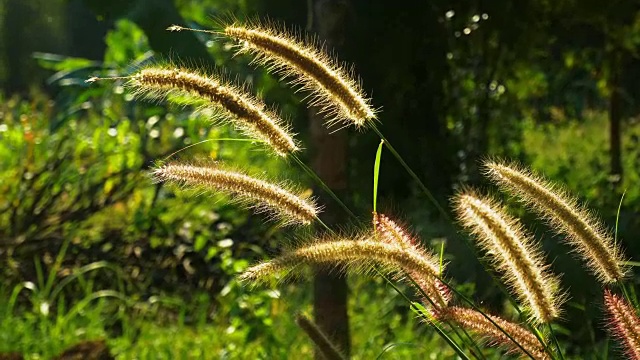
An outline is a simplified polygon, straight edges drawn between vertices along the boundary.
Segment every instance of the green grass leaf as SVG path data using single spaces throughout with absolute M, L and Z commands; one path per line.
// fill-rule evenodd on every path
M 381 140 L 377 150 L 376 155 L 374 166 L 374 173 L 373 196 L 373 211 L 376 212 L 377 210 L 377 198 L 378 188 L 379 174 L 381 159 L 381 155 L 384 142 L 384 140 Z

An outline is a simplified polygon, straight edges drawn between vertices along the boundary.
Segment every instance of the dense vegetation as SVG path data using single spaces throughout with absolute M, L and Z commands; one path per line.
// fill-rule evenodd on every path
M 632 1 L 613 1 L 606 5 L 565 1 L 479 4 L 441 1 L 397 7 L 365 1 L 310 1 L 311 13 L 300 0 L 275 4 L 257 1 L 6 1 L 2 3 L 4 43 L 1 79 L 4 91 L 0 113 L 0 255 L 2 259 L 0 351 L 47 359 L 82 341 L 104 339 L 111 353 L 121 358 L 286 358 L 294 352 L 310 357 L 314 348 L 294 322 L 296 312 L 311 313 L 312 289 L 305 281 L 253 288 L 239 283 L 236 276 L 256 261 L 272 258 L 287 244 L 306 236 L 228 202 L 228 197 L 181 191 L 153 181 L 147 172 L 166 159 L 223 159 L 269 177 L 289 180 L 320 196 L 333 227 L 347 229 L 358 226 L 339 212 L 307 174 L 261 150 L 261 145 L 246 141 L 230 126 L 211 126 L 207 112 L 168 103 L 140 102 L 119 82 L 84 83 L 91 76 L 122 76 L 148 65 L 169 60 L 222 73 L 247 83 L 288 118 L 302 143 L 310 145 L 300 158 L 311 165 L 318 159 L 317 130 L 302 98 L 276 77 L 249 64 L 250 57 L 234 56 L 233 41 L 204 34 L 166 32 L 166 27 L 177 23 L 199 28 L 219 28 L 218 18 L 267 18 L 316 32 L 326 38 L 342 59 L 353 63 L 379 114 L 379 127 L 434 196 L 428 197 L 389 153 L 384 153 L 378 187 L 378 206 L 405 220 L 432 249 L 443 250 L 451 264 L 447 271 L 457 290 L 496 313 L 515 312 L 490 275 L 451 218 L 449 199 L 461 185 L 487 186 L 479 170 L 480 159 L 496 155 L 519 160 L 578 195 L 613 228 L 628 257 L 640 260 L 640 247 L 633 240 L 640 230 L 637 213 L 640 209 L 637 104 L 637 50 L 640 45 L 640 8 Z M 358 275 L 349 277 L 351 353 L 354 358 L 450 358 L 454 352 L 432 328 L 420 322 L 394 290 L 379 276 L 372 281 Z M 546 226 L 514 201 L 508 205 L 542 243 L 572 297 L 554 331 L 567 356 L 603 358 L 623 356 L 603 329 L 602 290 Z M 343 129 L 336 133 L 348 148 L 348 158 L 334 166 L 344 169 L 336 192 L 365 223 L 372 208 L 372 166 L 379 139 L 374 132 Z M 627 280 L 632 299 L 637 278 L 632 272 Z M 20 26 L 26 18 L 34 19 L 30 27 Z

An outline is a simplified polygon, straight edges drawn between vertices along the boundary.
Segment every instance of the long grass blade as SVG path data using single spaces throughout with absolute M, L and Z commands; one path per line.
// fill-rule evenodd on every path
M 381 159 L 382 149 L 384 144 L 384 140 L 381 140 L 377 150 L 376 155 L 374 166 L 374 172 L 373 195 L 373 211 L 377 213 L 377 199 L 378 189 L 379 175 Z
M 618 233 L 620 214 L 625 195 L 627 190 L 625 189 L 620 199 L 619 204 L 617 209 L 615 225 L 614 240 L 614 246 L 617 246 L 618 237 Z

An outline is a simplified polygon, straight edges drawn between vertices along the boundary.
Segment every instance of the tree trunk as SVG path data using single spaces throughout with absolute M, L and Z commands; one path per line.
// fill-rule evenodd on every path
M 347 303 L 347 286 L 345 276 L 330 271 L 324 268 L 317 268 L 314 283 L 314 306 L 315 320 L 318 325 L 342 351 L 347 356 L 350 351 L 350 342 Z M 311 108 L 309 114 L 312 156 L 311 165 L 313 169 L 329 188 L 336 192 L 339 196 L 344 194 L 347 188 L 347 130 L 342 130 L 332 134 L 324 125 L 324 121 L 317 108 Z M 329 47 L 336 49 L 344 42 L 344 26 L 348 5 L 346 0 L 309 0 L 309 25 Z M 321 196 L 321 201 L 326 207 L 321 219 L 330 226 L 338 224 L 344 216 L 341 209 L 329 198 Z M 322 355 L 316 352 L 315 359 L 323 359 Z
M 610 96 L 609 111 L 610 129 L 610 178 L 613 185 L 618 186 L 622 181 L 623 173 L 621 155 L 621 131 L 620 127 L 621 119 L 621 110 L 622 100 L 620 92 L 621 67 L 622 63 L 621 59 L 622 55 L 621 51 L 614 49 L 610 53 L 610 76 L 609 80 Z
M 22 64 L 27 57 L 24 39 L 25 28 L 22 22 L 34 14 L 29 14 L 29 7 L 21 1 L 9 1 L 5 3 L 5 15 L 4 26 L 2 34 L 5 54 L 5 72 L 7 76 L 4 86 L 4 90 L 9 93 L 22 92 L 26 87 Z

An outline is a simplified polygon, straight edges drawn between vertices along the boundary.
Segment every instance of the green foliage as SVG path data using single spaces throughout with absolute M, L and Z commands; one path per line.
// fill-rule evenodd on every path
M 230 276 L 242 270 L 251 257 L 262 252 L 257 244 L 267 247 L 272 237 L 261 235 L 270 232 L 267 226 L 253 224 L 247 213 L 208 197 L 197 197 L 153 184 L 144 172 L 157 159 L 163 159 L 188 145 L 208 141 L 178 153 L 219 158 L 233 158 L 240 163 L 257 162 L 274 174 L 287 174 L 280 163 L 252 150 L 251 144 L 216 139 L 237 137 L 229 129 L 212 127 L 205 118 L 187 109 L 167 109 L 162 106 L 135 104 L 130 96 L 122 96 L 123 86 L 85 86 L 84 81 L 90 72 L 104 65 L 84 59 L 41 54 L 37 56 L 41 65 L 56 72 L 49 81 L 61 89 L 55 105 L 46 96 L 37 94 L 30 100 L 2 99 L 0 134 L 0 189 L 4 195 L 0 200 L 0 236 L 3 248 L 3 286 L 17 291 L 8 310 L 3 333 L 11 347 L 0 350 L 18 350 L 52 356 L 78 339 L 106 336 L 106 332 L 99 325 L 115 304 L 94 306 L 95 296 L 101 298 L 117 287 L 119 294 L 132 294 L 125 299 L 128 305 L 154 295 L 190 294 L 195 289 L 231 292 L 226 286 Z M 148 62 L 149 50 L 145 36 L 130 22 L 122 20 L 107 37 L 108 50 L 104 60 L 107 67 L 119 71 L 130 66 L 130 58 Z M 67 276 L 97 266 L 116 266 L 119 276 L 99 273 L 92 282 L 104 290 L 90 291 Z M 129 316 L 134 309 L 129 305 L 119 316 Z M 51 316 L 43 316 L 41 308 L 50 307 Z M 38 337 L 51 339 L 38 346 Z M 34 311 L 21 306 L 26 300 Z M 236 260 L 237 254 L 244 254 L 245 260 Z M 65 337 L 56 337 L 64 329 Z M 59 261 L 52 260 L 59 253 Z
M 114 30 L 110 31 L 105 38 L 105 42 L 107 46 L 107 51 L 105 55 L 104 62 L 110 66 L 122 67 L 131 66 L 135 66 L 137 62 L 151 50 L 144 32 L 132 22 L 127 20 L 118 20 L 115 25 Z
M 28 358 L 47 358 L 58 354 L 82 339 L 96 339 L 108 337 L 107 343 L 113 355 L 119 358 L 140 358 L 267 359 L 288 359 L 294 350 L 298 356 L 310 356 L 313 350 L 295 324 L 290 314 L 299 309 L 299 304 L 309 301 L 306 287 L 286 286 L 277 291 L 250 289 L 231 281 L 214 300 L 204 293 L 195 294 L 188 300 L 172 297 L 153 297 L 145 301 L 137 301 L 118 292 L 94 289 L 92 280 L 98 266 L 88 271 L 71 275 L 52 285 L 77 282 L 82 283 L 83 291 L 70 298 L 55 298 L 48 311 L 40 304 L 31 312 L 2 303 L 4 311 L 0 326 L 0 352 L 20 351 Z M 382 359 L 424 357 L 446 359 L 452 355 L 441 349 L 442 343 L 431 331 L 419 324 L 412 314 L 397 310 L 403 306 L 391 288 L 385 288 L 381 280 L 352 279 L 351 288 L 360 295 L 350 300 L 354 335 L 354 359 Z M 33 289 L 20 291 L 35 304 L 40 297 L 37 286 L 27 285 Z M 239 271 L 243 260 L 229 258 L 227 263 L 234 263 L 234 271 Z M 7 299 L 9 294 L 3 288 L 0 299 Z
M 627 202 L 636 205 L 640 194 L 636 186 L 640 178 L 637 168 L 638 150 L 636 143 L 640 133 L 640 129 L 635 122 L 629 123 L 624 130 L 622 141 L 625 145 L 623 161 L 624 176 L 617 192 L 613 187 L 613 180 L 607 174 L 609 166 L 608 144 L 608 121 L 607 114 L 600 111 L 587 111 L 580 121 L 568 118 L 561 109 L 551 108 L 552 118 L 548 123 L 538 124 L 529 118 L 524 124 L 523 147 L 527 149 L 525 153 L 534 168 L 543 169 L 552 178 L 564 183 L 573 191 L 582 195 L 593 207 L 607 210 L 607 218 L 616 213 L 617 206 L 612 206 L 618 202 L 622 190 L 627 190 Z

